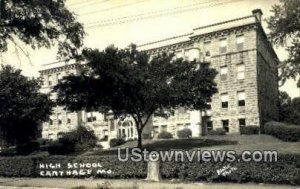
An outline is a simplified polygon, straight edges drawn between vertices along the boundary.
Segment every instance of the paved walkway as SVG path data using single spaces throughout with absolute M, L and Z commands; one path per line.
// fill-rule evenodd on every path
M 170 181 L 166 180 L 161 182 L 149 182 L 142 180 L 136 180 L 132 179 L 126 180 L 117 179 L 119 180 L 103 179 L 73 179 L 69 178 L 65 179 L 61 178 L 0 178 L 0 189 L 35 189 L 39 188 L 48 189 L 69 189 L 80 186 L 84 186 L 88 188 L 93 188 L 98 185 L 103 186 L 105 182 L 109 186 L 114 189 L 187 189 L 185 188 L 192 189 L 241 189 L 239 188 L 248 189 L 271 189 L 275 188 L 282 189 L 300 189 L 300 186 L 279 185 L 259 184 L 244 184 L 222 183 L 184 183 L 176 181 Z

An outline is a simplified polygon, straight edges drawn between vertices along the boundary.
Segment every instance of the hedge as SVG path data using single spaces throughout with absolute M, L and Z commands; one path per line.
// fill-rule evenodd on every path
M 187 128 L 183 128 L 185 129 L 179 130 L 178 129 L 177 134 L 178 138 L 191 138 L 192 137 L 192 133 L 191 129 Z
M 279 155 L 278 162 L 241 162 L 201 162 L 195 161 L 189 162 L 186 160 L 182 162 L 161 162 L 161 173 L 163 178 L 168 179 L 179 179 L 191 181 L 227 182 L 237 182 L 242 183 L 246 182 L 290 184 L 300 184 L 300 155 L 293 155 L 288 154 L 284 155 Z M 44 165 L 47 163 L 58 163 L 62 165 L 60 168 L 49 170 L 67 171 L 66 165 L 69 163 L 95 163 L 100 162 L 101 166 L 101 169 L 111 169 L 111 174 L 93 174 L 93 176 L 100 178 L 146 178 L 147 171 L 146 170 L 147 166 L 146 162 L 132 162 L 134 161 L 123 162 L 119 161 L 116 156 L 82 156 L 78 157 L 64 156 L 51 156 L 47 157 L 0 157 L 0 176 L 5 177 L 41 177 L 40 172 L 45 169 L 40 169 L 40 164 Z M 231 174 L 224 176 L 218 174 L 217 171 L 224 167 L 234 168 Z M 86 177 L 88 176 L 72 175 L 64 175 L 61 177 Z
M 264 126 L 264 130 L 265 134 L 268 134 L 280 139 L 284 141 L 289 141 L 293 142 L 300 141 L 300 126 L 296 125 L 292 125 L 279 122 L 267 122 Z
M 260 130 L 261 129 L 257 126 L 251 125 L 249 126 L 242 127 L 240 128 L 241 130 L 241 134 L 248 135 L 252 135 L 259 134 Z
M 173 138 L 173 136 L 170 132 L 164 131 L 163 131 L 159 133 L 157 138 L 162 139 L 168 139 Z

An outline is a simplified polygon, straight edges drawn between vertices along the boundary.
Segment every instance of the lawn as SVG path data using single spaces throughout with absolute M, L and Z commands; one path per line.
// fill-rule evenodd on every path
M 270 135 L 260 134 L 262 135 L 236 135 L 214 136 L 208 136 L 204 137 L 205 139 L 222 140 L 220 141 L 226 140 L 230 140 L 237 141 L 237 145 L 223 145 L 207 147 L 201 148 L 204 150 L 234 150 L 238 153 L 240 153 L 246 150 L 253 151 L 257 150 L 261 151 L 268 150 L 274 150 L 278 152 L 280 154 L 300 154 L 300 142 L 285 142 L 278 139 Z
M 272 136 L 263 134 L 261 135 L 235 135 L 213 136 L 208 136 L 199 138 L 185 139 L 176 139 L 152 140 L 148 139 L 143 141 L 143 147 L 150 151 L 153 150 L 180 150 L 178 149 L 187 150 L 201 148 L 201 150 L 233 150 L 240 153 L 246 150 L 253 151 L 260 150 L 258 151 L 270 150 L 274 150 L 281 154 L 300 154 L 300 142 L 284 142 Z M 112 148 L 108 150 L 103 150 L 85 153 L 85 155 L 117 155 L 117 148 L 132 148 L 136 147 L 137 143 L 136 141 L 130 141 L 120 146 Z
M 179 150 L 187 150 L 199 148 L 215 146 L 222 145 L 222 146 L 227 145 L 236 145 L 238 141 L 228 140 L 220 140 L 208 139 L 192 138 L 190 139 L 171 139 L 149 140 L 144 140 L 143 143 L 143 148 L 148 149 L 146 150 L 151 151 L 155 150 L 158 151 Z M 117 154 L 117 150 L 118 148 L 122 148 L 124 152 L 126 147 L 131 149 L 136 147 L 137 145 L 137 141 L 131 141 L 119 146 L 106 150 L 102 150 L 91 152 L 85 153 L 85 155 L 115 155 Z

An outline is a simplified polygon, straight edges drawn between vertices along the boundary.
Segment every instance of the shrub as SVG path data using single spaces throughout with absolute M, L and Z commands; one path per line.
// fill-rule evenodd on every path
M 257 126 L 244 126 L 246 127 L 241 127 L 241 134 L 248 135 L 250 135 L 259 134 L 260 128 Z
M 35 141 L 33 141 L 20 145 L 17 146 L 16 149 L 17 154 L 22 155 L 27 155 L 35 151 L 39 150 L 40 146 L 40 144 L 39 143 Z
M 177 136 L 180 138 L 190 138 L 192 136 L 192 132 L 191 129 L 187 128 L 177 131 Z
M 226 132 L 224 128 L 217 128 L 214 130 L 209 131 L 209 135 L 226 135 Z
M 296 184 L 300 184 L 300 155 L 284 154 L 286 155 L 278 155 L 278 162 L 258 162 L 252 161 L 246 162 L 240 161 L 228 162 L 212 161 L 206 162 L 194 160 L 195 161 L 188 161 L 188 158 L 184 158 L 183 161 L 171 161 L 161 162 L 161 173 L 163 178 L 172 179 L 180 179 L 188 181 L 202 181 L 217 182 L 224 181 L 241 183 L 250 182 L 261 183 Z M 57 156 L 41 157 L 37 158 L 28 156 L 26 157 L 0 157 L 0 176 L 5 177 L 41 177 L 40 172 L 42 170 L 46 170 L 40 168 L 40 164 L 50 163 L 58 163 L 62 166 L 54 170 L 66 172 L 73 169 L 68 169 L 68 163 L 94 163 L 100 162 L 101 166 L 101 169 L 111 169 L 112 174 L 95 174 L 95 168 L 92 168 L 92 175 L 63 175 L 63 177 L 89 177 L 93 176 L 99 178 L 114 178 L 118 179 L 135 178 L 145 178 L 147 173 L 147 165 L 145 161 L 136 162 L 129 160 L 125 163 L 120 161 L 116 155 L 114 156 Z M 225 167 L 223 166 L 235 168 L 234 170 L 225 176 L 219 175 L 217 171 Z
M 113 147 L 121 145 L 127 142 L 125 140 L 124 138 L 119 138 L 121 137 L 117 138 L 111 139 L 109 143 L 110 147 Z
M 12 156 L 16 155 L 16 148 L 15 147 L 11 147 L 9 148 L 1 148 L 0 156 Z
M 159 133 L 158 136 L 159 139 L 168 139 L 173 138 L 173 136 L 170 132 L 164 131 L 163 131 Z
M 281 140 L 285 141 L 289 141 L 293 142 L 298 141 L 300 140 L 300 126 L 295 125 L 291 125 L 283 123 L 277 122 L 269 122 L 264 125 L 264 130 L 265 134 L 268 134 L 273 136 Z

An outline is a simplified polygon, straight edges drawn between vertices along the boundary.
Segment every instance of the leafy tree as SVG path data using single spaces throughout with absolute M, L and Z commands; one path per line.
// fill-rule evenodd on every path
M 88 49 L 83 50 L 83 55 L 87 62 L 85 69 L 81 74 L 77 76 L 73 75 L 65 77 L 63 81 L 54 88 L 58 94 L 57 102 L 61 105 L 65 105 L 69 110 L 78 110 L 87 109 L 88 111 L 95 110 L 102 112 L 112 111 L 116 116 L 125 115 L 130 115 L 134 119 L 138 135 L 138 147 L 142 147 L 142 132 L 154 112 L 162 115 L 175 109 L 182 107 L 189 109 L 203 110 L 207 107 L 207 103 L 211 97 L 217 90 L 214 80 L 217 71 L 209 68 L 205 63 L 200 65 L 195 61 L 189 62 L 182 59 L 174 59 L 174 54 L 161 53 L 151 57 L 145 52 L 141 52 L 137 50 L 135 45 L 132 45 L 125 49 L 119 49 L 112 46 L 108 47 L 103 51 Z
M 78 56 L 77 49 L 83 45 L 84 30 L 82 25 L 76 21 L 74 14 L 67 9 L 65 5 L 65 0 L 0 0 L 0 52 L 5 52 L 8 46 L 8 42 L 11 42 L 16 45 L 16 39 L 18 39 L 26 44 L 31 46 L 33 49 L 43 47 L 49 48 L 54 45 L 58 45 L 59 55 L 63 57 L 74 57 Z
M 288 58 L 283 63 L 281 67 L 280 67 L 282 72 L 281 77 L 284 83 L 285 79 L 291 78 L 296 79 L 300 72 L 300 0 L 280 0 L 280 4 L 273 5 L 271 12 L 274 14 L 266 20 L 271 33 L 269 35 L 271 39 L 274 44 L 279 45 L 285 46 L 288 53 Z M 300 88 L 300 80 L 299 78 L 297 85 Z
M 291 103 L 291 97 L 288 95 L 289 94 L 283 91 L 280 91 L 279 94 L 279 121 L 284 121 L 288 118 L 290 113 L 289 111 Z
M 280 121 L 292 124 L 300 125 L 300 97 L 299 97 L 292 99 L 291 98 L 286 92 L 280 92 L 279 101 L 279 119 Z
M 21 70 L 17 70 L 10 66 L 2 66 L 2 69 L 0 71 L 0 135 L 6 143 L 11 144 L 21 144 L 36 138 L 40 135 L 40 129 L 39 127 L 42 121 L 46 121 L 51 112 L 54 103 L 50 100 L 48 95 L 39 93 L 41 81 L 38 79 L 30 78 L 26 77 L 21 74 Z

